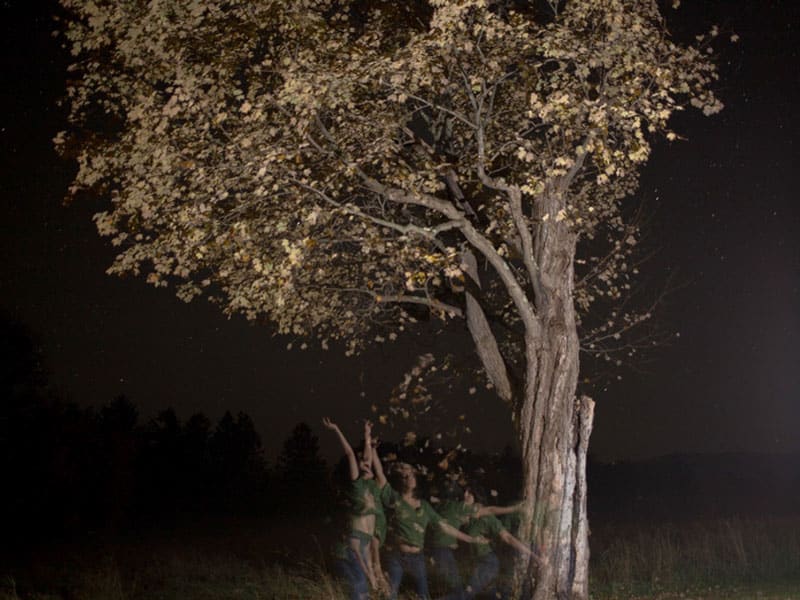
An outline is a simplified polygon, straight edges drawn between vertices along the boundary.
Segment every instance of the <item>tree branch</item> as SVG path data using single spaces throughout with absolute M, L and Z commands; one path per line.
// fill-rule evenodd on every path
M 452 317 L 464 318 L 464 312 L 460 307 L 443 302 L 429 296 L 424 297 L 420 296 L 400 294 L 381 294 L 372 290 L 357 288 L 336 288 L 340 291 L 347 292 L 359 293 L 371 296 L 377 303 L 414 304 L 424 305 L 432 309 L 443 311 Z

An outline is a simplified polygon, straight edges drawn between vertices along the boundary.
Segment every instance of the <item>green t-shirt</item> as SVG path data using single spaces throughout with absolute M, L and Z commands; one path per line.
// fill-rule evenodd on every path
M 491 514 L 475 519 L 471 519 L 467 525 L 466 532 L 473 537 L 482 536 L 491 540 L 499 536 L 506 529 L 497 517 Z M 472 548 L 476 556 L 480 558 L 492 551 L 491 544 L 472 544 Z
M 385 483 L 382 489 L 376 479 L 358 479 L 352 480 L 348 494 L 348 503 L 351 511 L 351 515 L 355 517 L 369 515 L 375 515 L 375 525 L 374 534 L 382 545 L 385 541 L 387 532 L 387 522 L 384 510 L 384 501 L 385 491 L 389 486 Z
M 380 500 L 381 495 L 381 491 L 377 483 L 374 479 L 367 479 L 359 478 L 351 481 L 351 485 L 348 494 L 348 502 L 352 516 L 377 515 L 378 511 L 383 512 Z
M 437 507 L 441 519 L 458 530 L 476 513 L 477 505 L 468 505 L 462 501 L 446 501 Z M 454 549 L 457 547 L 457 538 L 444 531 L 438 526 L 431 531 L 429 538 L 430 545 L 434 547 L 446 547 Z
M 390 522 L 390 529 L 396 542 L 423 549 L 426 530 L 429 524 L 438 525 L 442 518 L 427 501 L 421 499 L 419 508 L 411 506 L 392 488 L 387 484 L 382 491 L 385 504 L 394 510 Z
M 371 480 L 366 480 L 372 482 L 369 486 L 370 493 L 372 494 L 374 507 L 374 511 L 366 514 L 375 514 L 375 524 L 374 535 L 382 546 L 386 539 L 387 529 L 387 521 L 384 509 L 384 496 L 388 487 L 388 483 L 384 483 L 382 488 L 375 478 Z
M 381 509 L 381 512 L 376 514 L 375 526 L 374 535 L 378 540 L 381 547 L 386 540 L 387 530 L 387 519 L 384 512 Z

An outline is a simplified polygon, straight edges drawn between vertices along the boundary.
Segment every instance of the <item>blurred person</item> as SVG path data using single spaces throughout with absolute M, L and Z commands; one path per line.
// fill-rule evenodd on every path
M 446 522 L 433 508 L 430 503 L 417 497 L 417 480 L 415 470 L 409 465 L 403 464 L 395 471 L 397 492 L 394 486 L 386 484 L 382 497 L 386 505 L 393 510 L 389 522 L 393 548 L 388 560 L 387 566 L 392 600 L 396 600 L 399 588 L 405 573 L 409 574 L 413 580 L 418 598 L 422 600 L 430 600 L 425 559 L 423 551 L 426 531 L 430 524 L 459 540 L 471 544 L 479 544 L 489 542 L 485 538 L 468 535 Z
M 445 583 L 446 593 L 437 600 L 463 600 L 465 593 L 455 554 L 458 546 L 458 539 L 441 529 L 431 531 L 427 552 L 430 563 L 437 574 Z M 436 509 L 446 522 L 458 530 L 468 523 L 471 519 L 480 518 L 486 515 L 507 515 L 517 511 L 519 506 L 484 506 L 476 502 L 472 486 L 468 485 L 461 487 L 453 481 L 446 493 L 444 501 Z
M 367 420 L 364 425 L 364 451 L 359 460 L 347 439 L 336 424 L 326 417 L 323 421 L 323 425 L 336 434 L 345 453 L 349 467 L 350 485 L 348 492 L 349 507 L 347 540 L 337 548 L 335 568 L 347 583 L 351 593 L 351 600 L 367 600 L 369 596 L 369 588 L 377 588 L 378 582 L 372 566 L 372 556 L 369 548 L 375 532 L 376 515 L 379 503 L 380 493 L 372 471 L 372 456 L 371 423 Z

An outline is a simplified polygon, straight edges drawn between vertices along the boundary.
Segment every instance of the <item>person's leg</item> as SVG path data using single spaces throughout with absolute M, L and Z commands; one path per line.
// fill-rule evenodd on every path
M 345 580 L 351 600 L 366 600 L 368 597 L 368 584 L 367 579 L 352 549 L 347 549 L 348 559 L 338 559 L 334 566 L 335 571 L 341 578 Z
M 405 557 L 405 566 L 415 583 L 415 587 L 418 597 L 422 600 L 429 600 L 429 595 L 427 581 L 427 574 L 424 555 L 420 553 L 418 554 L 407 554 Z
M 364 565 L 371 566 L 372 564 L 372 556 L 370 550 L 370 539 L 359 538 L 359 551 Z M 369 580 L 364 572 L 365 579 L 367 582 L 367 589 L 369 589 Z
M 499 561 L 494 553 L 491 552 L 485 556 L 480 558 L 475 567 L 466 590 L 465 596 L 468 600 L 473 598 L 488 588 L 496 578 L 499 568 Z
M 453 550 L 449 548 L 434 548 L 431 552 L 431 556 L 433 564 L 439 576 L 445 583 L 445 588 L 446 594 L 437 600 L 462 600 L 463 596 L 463 587 L 457 564 Z
M 378 538 L 373 537 L 370 543 L 369 551 L 372 559 L 372 564 L 373 570 L 380 593 L 385 594 L 389 594 L 389 585 L 383 571 L 383 567 L 381 563 L 380 554 L 380 542 Z
M 388 560 L 387 567 L 389 577 L 390 593 L 391 600 L 396 600 L 403 573 L 403 565 L 401 562 L 400 553 L 395 552 L 390 555 Z

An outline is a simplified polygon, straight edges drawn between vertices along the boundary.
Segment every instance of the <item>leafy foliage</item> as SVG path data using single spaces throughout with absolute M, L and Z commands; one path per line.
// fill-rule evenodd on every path
M 520 343 L 520 329 L 543 304 L 541 290 L 549 283 L 539 255 L 552 236 L 567 233 L 587 242 L 588 255 L 576 259 L 581 275 L 573 292 L 577 307 L 586 314 L 599 299 L 622 297 L 634 270 L 629 258 L 637 242 L 637 229 L 625 220 L 619 203 L 637 189 L 637 169 L 648 159 L 654 136 L 678 137 L 668 126 L 669 116 L 690 104 L 711 115 L 722 107 L 709 87 L 717 73 L 705 52 L 672 43 L 654 0 L 571 0 L 535 8 L 532 3 L 459 0 L 399 3 L 340 0 L 189 2 L 123 0 L 118 2 L 61 0 L 73 16 L 64 27 L 75 60 L 69 96 L 72 128 L 55 139 L 61 149 L 78 148 L 79 172 L 70 193 L 91 189 L 111 196 L 112 208 L 95 216 L 98 230 L 121 249 L 110 272 L 142 274 L 157 287 L 174 281 L 185 301 L 207 291 L 229 311 L 271 320 L 283 332 L 346 340 L 351 353 L 366 341 L 392 339 L 420 316 L 420 304 L 442 320 L 464 315 L 466 294 L 478 292 L 466 273 L 465 253 L 479 256 L 481 303 L 490 310 L 496 336 L 510 366 Z M 611 341 L 615 325 L 625 330 L 648 316 L 617 314 L 592 325 L 595 334 Z

